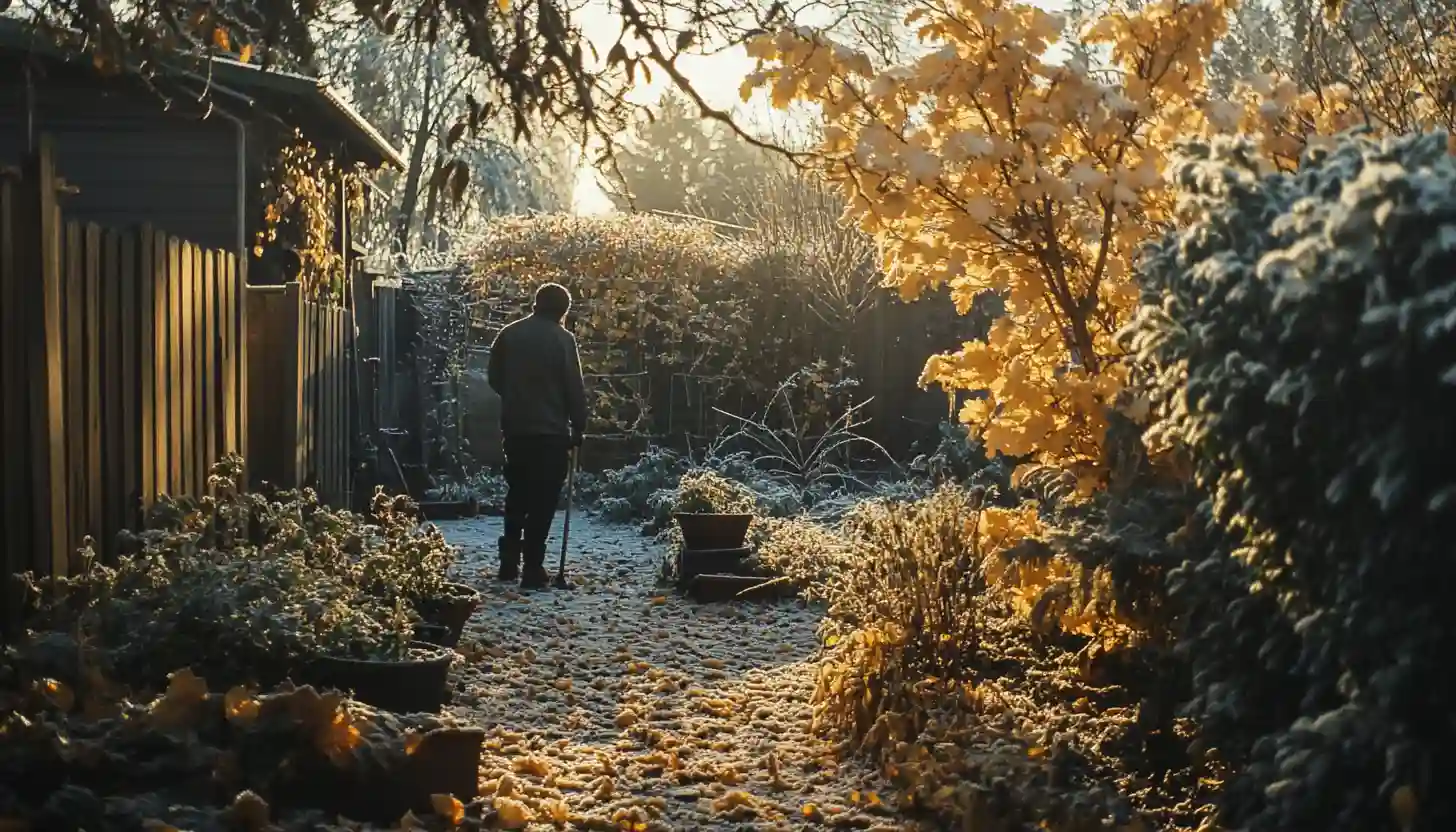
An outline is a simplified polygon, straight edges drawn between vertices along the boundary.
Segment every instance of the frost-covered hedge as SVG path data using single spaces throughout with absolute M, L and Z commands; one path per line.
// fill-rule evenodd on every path
M 1308 158 L 1296 173 L 1259 176 L 1248 147 L 1231 141 L 1196 147 L 1172 172 L 1187 222 L 1149 253 L 1142 266 L 1143 306 L 1127 335 L 1157 399 L 1160 417 L 1147 436 L 1150 442 L 1181 445 L 1190 452 L 1212 526 L 1243 541 L 1237 552 L 1213 554 L 1175 575 L 1173 589 L 1192 605 L 1232 579 L 1244 582 L 1243 597 L 1196 621 L 1186 645 L 1210 744 L 1236 746 L 1232 732 L 1284 711 L 1296 717 L 1249 743 L 1247 766 L 1228 788 L 1223 825 L 1254 830 L 1456 828 L 1456 803 L 1447 784 L 1456 782 L 1456 674 L 1449 668 L 1456 651 L 1456 334 L 1456 170 L 1443 133 L 1382 140 L 1350 135 Z

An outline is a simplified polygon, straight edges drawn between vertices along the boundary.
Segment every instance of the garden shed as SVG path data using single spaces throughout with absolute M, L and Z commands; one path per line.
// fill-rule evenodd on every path
M 136 71 L 102 75 L 85 56 L 58 48 L 20 21 L 0 19 L 0 165 L 16 167 L 43 135 L 52 137 L 57 170 L 68 188 L 64 203 L 69 218 L 114 227 L 148 223 L 204 248 L 234 252 L 240 258 L 248 255 L 263 213 L 253 206 L 267 177 L 274 136 L 298 132 L 322 152 L 348 165 L 405 167 L 402 156 L 336 93 L 317 79 L 220 58 L 162 63 L 146 74 Z
M 351 489 L 358 390 L 355 312 L 376 317 L 374 276 L 363 269 L 358 230 L 369 218 L 367 175 L 383 165 L 405 166 L 399 152 L 318 79 L 262 69 L 237 60 L 181 57 L 141 70 L 100 73 L 86 54 L 61 49 L 19 21 L 0 19 L 0 385 L 7 392 L 0 410 L 0 434 L 8 451 L 0 484 L 0 571 L 67 572 L 76 566 L 76 550 L 90 536 L 103 556 L 114 554 L 118 531 L 136 526 L 140 511 L 159 495 L 205 494 L 210 467 L 230 453 L 243 455 L 252 482 L 264 479 L 286 487 L 313 484 L 328 503 L 343 504 Z M 312 206 L 278 197 L 283 176 L 309 176 Z M 305 146 L 308 167 L 283 168 L 279 160 Z

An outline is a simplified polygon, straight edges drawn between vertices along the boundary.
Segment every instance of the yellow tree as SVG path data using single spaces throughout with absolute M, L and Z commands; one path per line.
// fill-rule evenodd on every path
M 1080 37 L 1106 59 L 1096 68 L 1048 55 L 1063 31 L 1063 19 L 1033 5 L 1002 0 L 922 0 L 906 19 L 932 51 L 912 63 L 876 70 L 867 57 L 804 28 L 765 34 L 750 44 L 759 69 L 745 81 L 744 92 L 768 85 L 778 106 L 805 99 L 821 106 L 827 128 L 814 156 L 823 173 L 842 187 L 849 202 L 845 216 L 876 237 L 884 252 L 889 280 L 909 300 L 931 287 L 947 284 L 963 312 L 980 292 L 995 291 L 1005 297 L 1008 311 L 987 339 L 929 359 L 921 381 L 953 390 L 986 390 L 989 396 L 965 402 L 959 417 L 978 430 L 988 450 L 1070 467 L 1087 486 L 1099 479 L 1108 408 L 1120 405 L 1124 374 L 1114 336 L 1138 298 L 1130 271 L 1141 244 L 1166 228 L 1172 209 L 1161 179 L 1174 141 L 1204 133 L 1217 106 L 1205 100 L 1204 63 L 1224 29 L 1232 0 L 1157 0 L 1136 11 L 1114 11 L 1092 22 Z

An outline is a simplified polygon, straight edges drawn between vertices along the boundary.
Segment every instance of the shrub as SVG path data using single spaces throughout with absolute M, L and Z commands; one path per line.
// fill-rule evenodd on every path
M 714 471 L 701 469 L 688 472 L 680 479 L 672 505 L 672 513 L 724 513 L 735 514 L 752 513 L 756 505 L 756 497 L 750 489 L 740 483 L 726 478 Z
M 1250 829 L 1448 828 L 1456 818 L 1456 803 L 1438 789 L 1456 775 L 1452 706 L 1456 680 L 1445 667 L 1456 646 L 1456 612 L 1446 599 L 1456 577 L 1448 543 L 1456 529 L 1456 436 L 1449 419 L 1456 410 L 1456 170 L 1443 133 L 1378 140 L 1347 134 L 1327 150 L 1311 150 L 1296 173 L 1259 176 L 1248 144 L 1225 142 L 1189 146 L 1187 158 L 1172 169 L 1187 226 L 1152 249 L 1141 270 L 1143 304 L 1127 336 L 1154 394 L 1160 419 L 1147 436 L 1154 450 L 1186 449 L 1207 500 L 1207 518 L 1242 545 L 1233 555 L 1217 552 L 1176 574 L 1173 590 L 1186 599 L 1227 597 L 1228 583 L 1242 583 L 1245 596 L 1200 620 L 1184 648 L 1197 658 L 1197 710 L 1235 726 L 1259 726 L 1268 712 L 1299 714 L 1253 742 L 1249 767 L 1229 788 L 1224 822 Z M 1283 700 L 1262 698 L 1273 679 L 1290 686 Z
M 980 496 L 947 486 L 914 503 L 865 502 L 846 518 L 842 527 L 849 549 L 841 568 L 829 572 L 822 590 L 829 600 L 829 644 L 837 648 L 820 671 L 814 716 L 816 725 L 874 745 L 894 735 L 913 738 L 922 725 L 892 726 L 887 722 L 902 719 L 916 721 L 923 710 L 918 699 L 927 678 L 956 683 L 970 680 L 983 625 L 986 553 L 978 526 L 981 522 Z
M 366 659 L 404 656 L 416 621 L 415 605 L 442 596 L 444 573 L 455 553 L 434 528 L 416 529 L 413 504 L 379 495 L 374 504 L 382 523 L 373 526 L 357 515 L 320 506 L 311 491 L 286 492 L 269 497 L 239 491 L 237 483 L 242 463 L 234 456 L 215 467 L 211 480 L 216 497 L 161 499 L 149 513 L 143 530 L 123 535 L 122 546 L 129 554 L 113 565 L 96 564 L 90 551 L 83 552 L 86 568 L 75 576 L 30 583 L 47 599 L 31 622 L 32 627 L 81 633 L 95 649 L 107 672 L 122 682 L 146 688 L 158 685 L 175 669 L 189 667 L 222 685 L 276 681 L 321 652 Z
M 726 238 L 709 224 L 636 213 L 596 217 L 545 215 L 494 218 L 464 253 L 483 299 L 509 313 L 528 308 L 531 294 L 541 280 L 557 280 L 570 288 L 574 298 L 571 325 L 580 346 L 584 371 L 594 379 L 589 392 L 592 425 L 598 432 L 676 434 L 701 418 L 712 419 L 705 406 L 690 404 L 702 394 L 721 401 L 742 401 L 756 408 L 772 399 L 781 380 L 808 368 L 816 381 L 794 391 L 800 416 L 821 428 L 848 368 L 842 361 L 823 362 L 826 344 L 852 343 L 841 320 L 821 316 L 809 296 L 824 302 L 822 283 L 804 251 L 795 252 L 790 264 L 766 255 L 762 241 Z M 703 384 L 687 387 L 691 413 L 683 413 L 684 376 Z

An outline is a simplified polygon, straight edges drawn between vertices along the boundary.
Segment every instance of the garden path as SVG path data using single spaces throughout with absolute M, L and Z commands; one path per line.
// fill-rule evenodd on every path
M 445 535 L 463 550 L 459 578 L 480 588 L 486 597 L 460 645 L 467 658 L 460 671 L 452 713 L 489 731 L 482 771 L 482 794 L 493 795 L 502 820 L 518 818 L 524 808 L 537 823 L 555 820 L 575 828 L 658 830 L 844 828 L 913 830 L 878 797 L 883 786 L 866 766 L 837 762 L 830 746 L 809 733 L 819 613 L 796 601 L 770 605 L 698 605 L 654 587 L 661 548 L 629 527 L 574 517 L 568 572 L 578 589 L 523 594 L 493 579 L 498 518 L 440 523 Z M 553 536 L 553 567 L 560 538 Z

